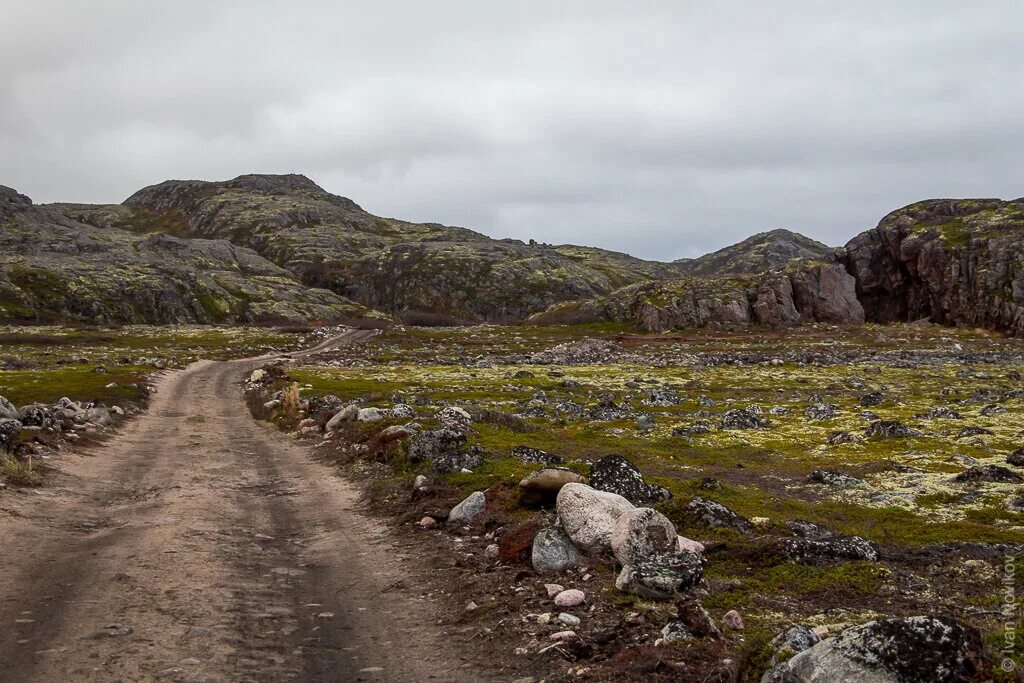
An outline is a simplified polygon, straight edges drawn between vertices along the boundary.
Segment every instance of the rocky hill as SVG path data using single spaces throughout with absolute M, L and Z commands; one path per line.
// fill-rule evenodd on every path
M 1024 198 L 1011 201 L 992 199 L 938 199 L 919 202 L 890 213 L 876 227 L 857 236 L 838 252 L 840 260 L 856 280 L 858 296 L 869 320 L 878 322 L 909 321 L 925 318 L 940 324 L 993 328 L 1017 334 L 1024 333 L 1024 250 L 1020 247 L 1024 233 Z
M 685 275 L 701 277 L 754 274 L 782 266 L 795 259 L 814 259 L 824 256 L 833 250 L 828 246 L 805 236 L 785 229 L 778 229 L 754 235 L 738 243 L 694 259 L 681 259 L 673 262 Z
M 185 239 L 169 235 L 141 235 L 109 226 L 98 227 L 80 220 L 93 214 L 96 208 L 70 205 L 34 205 L 29 198 L 0 185 L 0 321 L 119 323 L 296 323 L 314 320 L 381 325 L 380 316 L 330 291 L 305 287 L 290 273 L 249 250 L 225 240 Z
M 302 175 L 247 175 L 225 182 L 169 181 L 138 191 L 120 206 L 78 207 L 78 217 L 95 225 L 116 227 L 144 234 L 155 233 L 228 240 L 237 245 L 246 246 L 294 274 L 306 285 L 325 288 L 391 315 L 415 322 L 517 321 L 556 302 L 600 296 L 622 286 L 678 272 L 672 265 L 648 262 L 604 250 L 499 240 L 462 228 L 408 222 L 371 215 L 349 199 L 330 194 Z
M 0 191 L 0 319 L 108 322 L 242 322 L 397 319 L 416 324 L 535 321 L 554 322 L 609 320 L 634 323 L 643 328 L 784 326 L 806 321 L 839 322 L 929 320 L 943 324 L 979 326 L 1024 333 L 1024 268 L 1016 246 L 1024 229 L 1024 200 L 928 200 L 897 210 L 838 250 L 784 229 L 766 232 L 700 258 L 662 264 L 599 248 L 493 239 L 469 229 L 375 217 L 350 199 L 330 194 L 302 175 L 247 175 L 223 182 L 171 180 L 140 190 L 120 205 L 36 204 L 6 187 Z

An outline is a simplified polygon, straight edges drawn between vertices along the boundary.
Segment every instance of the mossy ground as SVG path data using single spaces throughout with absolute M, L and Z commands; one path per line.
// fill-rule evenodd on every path
M 304 396 L 329 394 L 382 407 L 401 401 L 418 405 L 418 421 L 429 428 L 436 407 L 447 405 L 527 417 L 515 421 L 478 423 L 472 441 L 487 450 L 487 461 L 472 473 L 447 475 L 441 482 L 454 500 L 473 490 L 489 489 L 507 501 L 505 513 L 524 518 L 533 512 L 516 508 L 515 481 L 536 468 L 510 457 L 512 446 L 527 445 L 561 455 L 582 473 L 592 461 L 614 452 L 628 457 L 653 482 L 671 490 L 674 499 L 659 506 L 685 534 L 712 543 L 709 576 L 718 588 L 705 603 L 716 615 L 735 608 L 750 616 L 746 640 L 752 648 L 789 622 L 860 622 L 881 614 L 951 613 L 994 634 L 999 620 L 978 607 L 999 590 L 993 557 L 921 560 L 954 542 L 1024 544 L 1024 516 L 1005 505 L 1021 487 L 1003 483 L 957 484 L 951 478 L 972 463 L 1003 465 L 1024 434 L 1024 399 L 1011 393 L 1024 388 L 1024 344 L 979 331 L 911 326 L 869 326 L 847 330 L 817 325 L 786 334 L 685 332 L 671 335 L 635 335 L 614 326 L 392 329 L 367 346 L 341 350 L 329 362 L 287 368 L 290 378 L 304 386 Z M 761 532 L 784 530 L 784 522 L 806 519 L 842 533 L 861 535 L 882 544 L 886 562 L 804 565 L 766 559 L 750 537 L 686 526 L 682 510 L 697 495 L 717 500 L 745 516 L 761 518 Z M 594 337 L 617 342 L 624 359 L 601 364 L 533 365 L 529 355 L 571 340 Z M 392 458 L 389 466 L 373 466 L 374 496 L 382 500 L 407 483 L 417 470 Z M 725 410 L 759 405 L 768 427 L 756 430 L 723 430 L 718 425 Z M 556 406 L 571 403 L 588 409 L 608 399 L 633 410 L 628 419 L 604 421 L 560 411 Z M 900 421 L 922 434 L 907 438 L 865 437 L 865 428 L 875 419 Z M 825 467 L 862 479 L 863 485 L 839 489 L 809 482 L 808 473 Z M 661 407 L 648 402 L 655 387 L 677 393 L 680 403 Z M 814 421 L 805 411 L 816 403 L 834 404 L 836 417 Z M 710 433 L 678 436 L 673 429 L 692 425 L 700 418 L 712 425 Z M 936 408 L 956 409 L 963 419 L 919 417 Z M 639 431 L 634 418 L 644 412 L 655 418 L 653 430 Z M 829 437 L 839 431 L 855 435 L 855 442 L 829 446 Z M 876 406 L 861 406 L 860 397 L 880 391 L 886 400 Z M 981 427 L 992 433 L 958 437 L 964 427 Z

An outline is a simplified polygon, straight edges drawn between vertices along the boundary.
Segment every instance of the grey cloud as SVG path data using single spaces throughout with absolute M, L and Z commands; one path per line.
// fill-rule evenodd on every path
M 825 3 L 533 2 L 379 2 L 211 3 L 71 2 L 19 3 L 5 10 L 6 39 L 0 42 L 0 180 L 42 201 L 119 201 L 141 186 L 169 178 L 226 178 L 248 172 L 302 172 L 378 214 L 463 225 L 492 235 L 591 244 L 661 260 L 696 255 L 762 230 L 785 226 L 837 245 L 900 205 L 932 196 L 1024 196 L 1024 90 L 1016 86 L 1024 52 L 1019 36 L 1024 4 L 996 1 L 969 6 L 958 2 L 854 3 L 838 9 Z

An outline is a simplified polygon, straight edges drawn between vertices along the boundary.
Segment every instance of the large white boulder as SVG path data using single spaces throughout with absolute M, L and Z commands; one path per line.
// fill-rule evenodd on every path
M 617 494 L 599 491 L 581 483 L 567 483 L 560 489 L 556 502 L 556 508 L 563 527 L 570 538 L 578 547 L 589 552 L 597 552 L 610 548 L 612 533 L 619 518 L 634 507 L 628 500 Z

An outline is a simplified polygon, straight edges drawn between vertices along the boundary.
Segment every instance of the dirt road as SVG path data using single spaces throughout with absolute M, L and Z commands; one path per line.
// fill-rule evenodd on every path
M 7 492 L 0 496 L 0 681 L 218 681 L 487 680 L 486 676 L 465 666 L 437 626 L 433 606 L 408 584 L 403 564 L 411 561 L 379 526 L 355 509 L 356 492 L 300 446 L 249 417 L 239 383 L 258 362 L 202 362 L 162 378 L 148 412 L 125 427 L 116 438 L 86 454 L 62 456 L 54 484 L 33 495 Z M 354 332 L 323 347 L 361 340 L 368 333 Z

